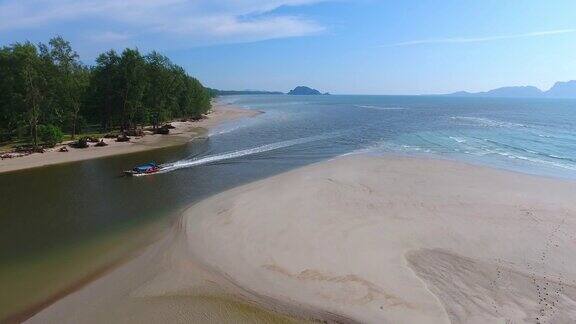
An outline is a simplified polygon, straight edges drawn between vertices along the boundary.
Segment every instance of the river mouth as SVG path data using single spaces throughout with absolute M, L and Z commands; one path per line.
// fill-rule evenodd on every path
M 140 224 L 130 227 L 120 228 L 107 232 L 98 234 L 88 239 L 76 243 L 67 247 L 60 247 L 44 252 L 42 256 L 32 256 L 18 260 L 7 266 L 3 266 L 0 270 L 0 284 L 10 294 L 3 294 L 0 302 L 3 306 L 0 316 L 8 322 L 21 322 L 61 298 L 71 293 L 112 270 L 136 253 L 143 247 L 153 242 L 167 226 L 167 219 Z
M 574 100 L 525 100 L 390 96 L 241 96 L 221 99 L 251 109 L 263 110 L 264 114 L 227 123 L 210 130 L 210 136 L 179 146 L 0 174 L 0 286 L 10 294 L 0 294 L 0 319 L 40 304 L 83 279 L 130 254 L 154 240 L 156 234 L 168 228 L 185 207 L 224 190 L 312 163 L 353 152 L 424 154 L 539 174 L 576 178 L 576 162 Z M 122 171 L 150 160 L 172 166 L 171 171 L 146 177 L 132 178 L 122 177 Z
M 7 173 L 0 175 L 0 180 L 3 184 L 0 195 L 7 200 L 0 207 L 0 222 L 2 229 L 0 237 L 0 287 L 11 293 L 0 296 L 0 318 L 23 319 L 60 297 L 86 283 L 91 278 L 108 270 L 127 256 L 153 241 L 174 219 L 174 213 L 166 208 L 153 210 L 137 209 L 131 212 L 121 212 L 126 204 L 135 203 L 130 198 L 136 187 L 120 176 L 122 168 L 147 159 L 161 160 L 179 158 L 201 142 L 197 141 L 190 144 L 144 152 L 57 165 Z
M 0 204 L 0 286 L 11 293 L 0 295 L 0 319 L 15 321 L 23 320 L 110 270 L 144 247 L 153 242 L 177 220 L 183 208 L 211 195 L 229 188 L 285 171 L 301 163 L 278 163 L 274 161 L 256 169 L 245 163 L 227 159 L 163 174 L 137 178 L 124 177 L 121 171 L 143 162 L 172 163 L 184 160 L 193 160 L 214 154 L 216 144 L 209 138 L 201 138 L 184 145 L 147 151 L 0 174 L 0 196 L 7 202 Z M 261 155 L 249 158 L 262 159 Z

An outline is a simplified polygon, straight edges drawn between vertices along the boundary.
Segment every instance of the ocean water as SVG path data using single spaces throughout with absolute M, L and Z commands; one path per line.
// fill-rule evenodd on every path
M 228 135 L 238 138 L 254 135 L 259 145 L 276 142 L 325 136 L 321 139 L 305 143 L 298 144 L 284 152 L 269 153 L 269 157 L 302 158 L 320 158 L 358 152 L 377 154 L 395 153 L 438 157 L 452 159 L 534 174 L 576 179 L 576 100 L 570 99 L 463 98 L 432 96 L 336 96 L 245 96 L 223 97 L 223 101 L 246 108 L 261 110 L 266 113 L 252 120 L 223 127 L 215 132 L 215 137 Z

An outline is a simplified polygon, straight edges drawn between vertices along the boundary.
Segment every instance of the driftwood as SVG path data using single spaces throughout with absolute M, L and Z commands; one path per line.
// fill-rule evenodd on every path
M 129 138 L 126 134 L 120 134 L 122 135 L 118 135 L 116 139 L 117 142 L 128 142 L 130 140 L 130 136 Z
M 22 145 L 14 148 L 14 152 L 19 153 L 25 153 L 29 154 L 34 153 L 44 153 L 44 150 L 42 146 L 36 146 L 36 147 L 32 145 Z
M 200 115 L 198 116 L 194 116 L 191 118 L 190 119 L 190 120 L 194 121 L 198 121 L 209 118 L 205 115 Z
M 103 140 L 101 140 L 96 144 L 94 145 L 97 147 L 101 147 L 109 145 L 102 139 Z
M 134 130 L 129 130 L 124 132 L 125 135 L 130 136 L 140 137 L 144 136 L 143 130 L 141 129 L 132 129 Z
M 0 154 L 0 158 L 3 160 L 4 159 L 15 158 L 25 156 L 31 154 L 31 152 L 24 153 L 20 152 L 7 152 L 9 153 L 5 153 L 1 155 Z
M 76 148 L 82 149 L 83 148 L 88 148 L 89 146 L 87 137 L 82 137 L 84 138 L 81 138 L 76 141 L 69 144 L 71 147 Z
M 153 131 L 157 134 L 168 135 L 170 131 L 170 129 L 164 125 L 164 126 L 157 128 Z

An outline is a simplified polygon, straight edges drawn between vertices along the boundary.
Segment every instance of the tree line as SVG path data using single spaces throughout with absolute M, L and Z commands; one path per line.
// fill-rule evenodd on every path
M 69 133 L 73 138 L 89 125 L 97 125 L 101 132 L 116 130 L 124 132 L 146 125 L 157 127 L 160 123 L 176 118 L 199 118 L 210 110 L 211 94 L 198 80 L 188 75 L 183 68 L 173 63 L 166 57 L 154 51 L 143 56 L 137 49 L 126 49 L 120 53 L 111 50 L 99 55 L 93 67 L 83 64 L 69 42 L 60 37 L 54 37 L 47 44 L 17 43 L 0 48 L 0 134 L 3 141 L 19 138 L 29 138 L 34 147 L 39 144 L 38 130 L 47 129 Z

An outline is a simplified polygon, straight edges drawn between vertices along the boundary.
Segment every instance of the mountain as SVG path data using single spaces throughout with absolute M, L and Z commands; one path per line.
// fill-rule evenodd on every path
M 565 82 L 556 82 L 553 87 L 546 92 L 546 96 L 550 97 L 561 98 L 576 98 L 576 80 L 572 80 Z
M 500 97 L 523 98 L 530 98 L 541 97 L 544 93 L 539 89 L 532 86 L 514 86 L 510 87 L 503 87 L 495 89 L 485 92 L 472 93 L 464 91 L 461 91 L 454 93 L 448 95 L 452 96 L 480 97 Z
M 230 95 L 275 95 L 286 94 L 278 91 L 272 91 L 250 90 L 223 90 L 211 88 L 207 88 L 213 96 Z M 303 86 L 298 86 L 292 90 L 287 94 L 292 95 L 329 95 L 329 93 L 322 93 L 315 89 L 309 87 Z
M 539 89 L 533 86 L 513 86 L 511 87 L 503 87 L 491 90 L 485 93 L 486 96 L 503 97 L 538 97 L 542 96 L 543 92 Z
M 459 92 L 451 93 L 452 94 L 447 94 L 447 96 L 460 96 L 458 97 L 467 96 L 473 96 L 474 94 L 475 93 L 471 93 L 466 91 L 457 91 Z
M 289 92 L 287 93 L 290 95 L 321 95 L 323 94 L 319 91 L 315 89 L 304 86 L 298 86 Z
M 551 88 L 547 91 L 543 91 L 533 86 L 519 86 L 503 87 L 484 92 L 470 93 L 472 92 L 461 91 L 446 95 L 448 96 L 463 97 L 498 97 L 521 98 L 576 98 L 576 80 L 572 80 L 565 82 L 558 82 Z

